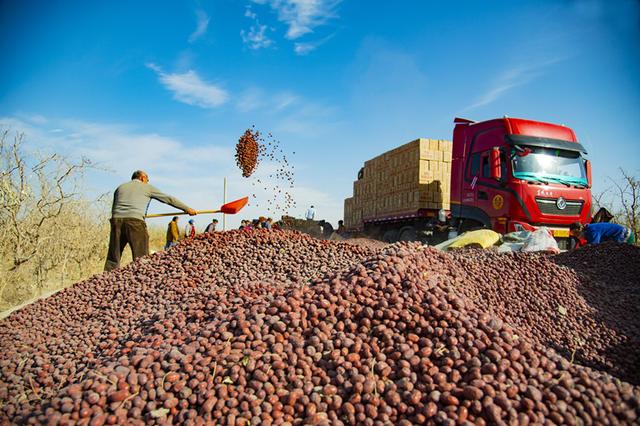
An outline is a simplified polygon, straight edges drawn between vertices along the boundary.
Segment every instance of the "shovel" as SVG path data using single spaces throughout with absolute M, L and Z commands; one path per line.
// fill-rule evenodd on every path
M 248 196 L 240 199 L 227 203 L 221 206 L 219 210 L 208 210 L 196 211 L 197 214 L 211 214 L 215 213 L 234 214 L 238 212 L 246 205 L 248 201 Z M 145 218 L 149 218 L 171 216 L 185 215 L 189 213 L 183 212 L 177 212 L 173 213 L 169 213 L 151 214 L 145 216 Z

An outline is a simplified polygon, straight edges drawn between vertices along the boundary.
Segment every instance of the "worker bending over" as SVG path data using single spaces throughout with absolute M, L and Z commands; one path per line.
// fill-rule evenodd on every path
M 177 199 L 162 192 L 154 186 L 150 185 L 148 176 L 142 169 L 134 172 L 130 181 L 119 186 L 114 194 L 110 224 L 110 238 L 107 258 L 104 269 L 108 271 L 119 267 L 122 253 L 126 245 L 130 244 L 133 260 L 149 254 L 149 237 L 144 219 L 150 200 L 154 199 L 179 209 L 193 216 L 197 212 Z
M 584 225 L 578 222 L 575 222 L 570 225 L 570 233 L 573 237 L 586 240 L 588 244 L 598 244 L 605 241 L 612 241 L 633 244 L 635 240 L 635 237 L 632 230 L 617 224 L 604 222 L 598 223 L 593 223 Z

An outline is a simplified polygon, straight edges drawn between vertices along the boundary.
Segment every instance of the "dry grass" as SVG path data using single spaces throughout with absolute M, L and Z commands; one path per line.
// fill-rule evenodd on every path
M 76 245 L 68 245 L 66 249 L 80 250 L 84 247 L 96 247 L 91 254 L 85 257 L 81 264 L 59 263 L 57 267 L 50 269 L 46 275 L 46 281 L 39 281 L 33 268 L 22 268 L 16 271 L 11 271 L 10 265 L 5 261 L 2 267 L 2 271 L 0 299 L 0 318 L 4 318 L 13 311 L 42 298 L 45 298 L 75 283 L 90 277 L 95 274 L 102 273 L 106 256 L 109 236 L 109 230 L 107 222 L 99 225 L 88 226 L 76 236 L 84 241 L 76 241 Z M 166 231 L 162 225 L 155 225 L 148 228 L 150 239 L 150 252 L 153 253 L 164 249 Z M 55 247 L 43 251 L 51 256 L 51 260 L 46 258 L 40 259 L 40 263 L 50 264 L 61 249 L 54 243 Z M 129 263 L 132 259 L 129 247 L 124 250 L 122 261 L 122 267 Z M 71 258 L 76 257 L 77 253 L 70 252 L 67 257 Z
M 103 271 L 109 239 L 109 214 L 112 198 L 106 194 L 95 200 L 86 199 L 84 185 L 86 172 L 97 167 L 87 158 L 71 159 L 56 153 L 44 153 L 39 150 L 29 150 L 29 145 L 23 134 L 0 129 L 0 316 L 16 307 L 50 294 Z M 149 226 L 151 252 L 158 251 L 164 248 L 166 224 Z M 121 263 L 126 264 L 131 261 L 131 251 L 126 249 Z

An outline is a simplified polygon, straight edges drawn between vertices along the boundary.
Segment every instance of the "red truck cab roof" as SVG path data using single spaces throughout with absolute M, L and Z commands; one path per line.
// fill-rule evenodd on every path
M 509 142 L 513 144 L 530 144 L 542 146 L 548 145 L 548 142 L 553 141 L 554 147 L 564 146 L 565 148 L 586 153 L 586 150 L 578 142 L 575 132 L 567 126 L 544 122 L 518 118 L 514 118 L 506 117 L 477 122 L 462 118 L 455 118 L 454 122 L 456 125 L 454 131 L 454 155 L 462 156 L 466 154 L 466 149 L 471 142 L 468 137 L 482 132 L 486 129 L 494 129 L 497 127 L 503 127 L 505 135 L 509 138 Z
M 508 134 L 515 135 L 521 135 L 562 140 L 566 141 L 577 142 L 577 139 L 575 133 L 571 128 L 561 125 L 523 119 L 503 117 L 505 125 Z
M 525 119 L 506 117 L 478 122 L 469 119 L 459 118 L 455 118 L 453 122 L 457 125 L 471 126 L 492 127 L 501 123 L 504 125 L 507 134 L 547 138 L 562 140 L 566 141 L 577 142 L 576 134 L 571 128 L 561 125 Z

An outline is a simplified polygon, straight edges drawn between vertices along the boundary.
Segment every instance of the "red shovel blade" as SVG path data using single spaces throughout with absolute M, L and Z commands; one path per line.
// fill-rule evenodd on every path
M 248 202 L 248 197 L 245 197 L 240 199 L 233 201 L 230 202 L 221 206 L 220 211 L 221 212 L 227 214 L 235 214 L 243 208 Z

